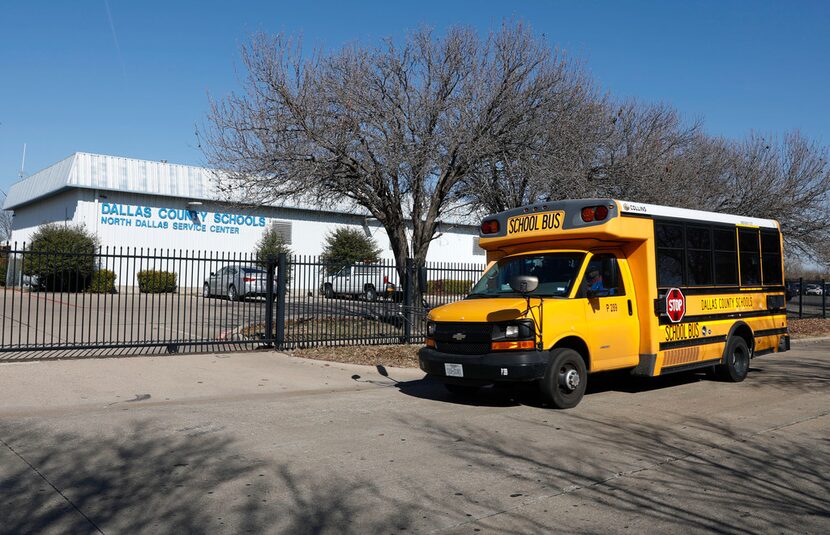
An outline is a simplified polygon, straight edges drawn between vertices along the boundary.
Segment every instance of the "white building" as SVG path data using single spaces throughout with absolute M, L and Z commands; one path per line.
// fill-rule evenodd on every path
M 382 258 L 393 259 L 386 232 L 380 224 L 360 208 L 332 210 L 289 204 L 264 207 L 245 207 L 219 199 L 212 170 L 199 167 L 85 153 L 75 153 L 67 158 L 18 182 L 11 187 L 3 208 L 14 212 L 11 242 L 19 247 L 30 240 L 34 231 L 45 223 L 63 223 L 82 224 L 97 236 L 102 247 L 127 247 L 147 251 L 206 251 L 232 253 L 251 253 L 266 228 L 276 224 L 296 255 L 320 255 L 326 233 L 340 225 L 360 229 L 373 238 L 382 250 Z M 429 249 L 428 261 L 484 263 L 484 252 L 478 246 L 478 220 L 445 220 L 439 227 L 439 235 Z

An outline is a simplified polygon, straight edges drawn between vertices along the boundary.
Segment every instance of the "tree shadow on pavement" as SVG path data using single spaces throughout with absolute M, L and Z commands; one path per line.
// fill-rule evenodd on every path
M 630 527 L 633 532 L 694 531 L 720 533 L 797 532 L 827 532 L 830 520 L 830 440 L 815 431 L 784 426 L 753 433 L 743 433 L 712 418 L 697 417 L 671 427 L 643 421 L 620 418 L 583 417 L 574 412 L 558 413 L 528 421 L 535 429 L 518 432 L 484 428 L 471 423 L 450 427 L 428 419 L 411 424 L 424 430 L 424 436 L 468 467 L 468 472 L 486 474 L 495 482 L 509 481 L 519 499 L 474 497 L 487 507 L 502 513 L 466 521 L 466 528 L 478 528 L 487 533 L 544 533 L 561 529 L 562 513 L 569 517 L 567 532 L 579 533 L 618 532 Z M 530 513 L 523 509 L 535 506 L 549 514 Z
M 250 532 L 309 533 L 362 533 L 394 529 L 406 529 L 410 522 L 405 507 L 369 508 L 366 504 L 382 500 L 371 482 L 291 470 L 288 465 L 252 459 L 240 453 L 234 441 L 218 432 L 178 430 L 179 434 L 158 430 L 148 423 L 137 423 L 122 433 L 93 436 L 53 432 L 44 428 L 0 423 L 0 533 L 241 533 Z

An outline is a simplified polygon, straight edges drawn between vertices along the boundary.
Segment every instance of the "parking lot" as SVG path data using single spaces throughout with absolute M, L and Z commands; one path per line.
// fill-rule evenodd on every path
M 830 342 L 798 343 L 791 352 L 754 359 L 747 381 L 736 384 L 715 382 L 696 372 L 637 382 L 619 375 L 594 376 L 585 399 L 575 410 L 554 411 L 542 406 L 532 391 L 484 391 L 478 399 L 455 399 L 416 370 L 378 369 L 304 360 L 266 352 L 0 364 L 0 532 L 209 533 L 412 533 L 604 533 L 826 533 L 830 528 L 830 395 Z
M 106 294 L 33 292 L 6 289 L 0 304 L 3 319 L 0 331 L 0 346 L 7 350 L 46 347 L 76 346 L 139 345 L 157 345 L 132 351 L 166 352 L 173 347 L 178 351 L 202 351 L 224 342 L 255 347 L 263 334 L 266 317 L 266 303 L 264 298 L 250 298 L 244 301 L 231 301 L 225 298 L 203 298 L 198 290 L 183 290 L 175 294 L 142 294 L 136 293 Z M 326 299 L 320 296 L 294 295 L 286 298 L 285 326 L 286 334 L 293 339 L 303 340 L 313 335 L 321 341 L 371 336 L 393 340 L 402 336 L 405 318 L 402 303 L 380 298 L 373 302 L 346 298 Z M 18 354 L 12 358 L 30 358 L 35 356 Z

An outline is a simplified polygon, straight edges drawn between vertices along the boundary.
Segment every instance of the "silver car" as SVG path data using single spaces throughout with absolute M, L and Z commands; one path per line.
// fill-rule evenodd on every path
M 267 273 L 265 270 L 255 267 L 243 265 L 227 265 L 216 272 L 212 272 L 203 285 L 203 297 L 207 298 L 214 296 L 226 297 L 232 301 L 243 300 L 248 297 L 266 296 Z

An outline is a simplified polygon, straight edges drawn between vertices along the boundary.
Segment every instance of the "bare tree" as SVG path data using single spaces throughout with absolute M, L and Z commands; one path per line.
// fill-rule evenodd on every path
M 389 39 L 379 48 L 348 47 L 336 53 L 304 56 L 296 39 L 258 35 L 242 52 L 246 70 L 245 91 L 212 103 L 204 145 L 209 162 L 221 170 L 221 189 L 250 203 L 272 203 L 284 198 L 309 198 L 332 205 L 346 201 L 363 207 L 384 225 L 399 268 L 409 256 L 422 264 L 441 217 L 468 199 L 464 194 L 464 182 L 485 162 L 496 167 L 517 161 L 528 162 L 544 148 L 535 138 L 559 103 L 562 86 L 572 86 L 569 64 L 553 53 L 522 24 L 506 24 L 483 41 L 470 29 L 452 28 L 442 38 L 425 29 L 414 33 L 399 47 Z
M 733 155 L 719 191 L 713 198 L 714 210 L 777 219 L 790 251 L 817 261 L 827 262 L 830 258 L 830 227 L 826 224 L 830 216 L 830 161 L 828 148 L 808 139 L 796 131 L 779 138 L 767 138 L 753 134 L 744 141 L 731 144 Z

